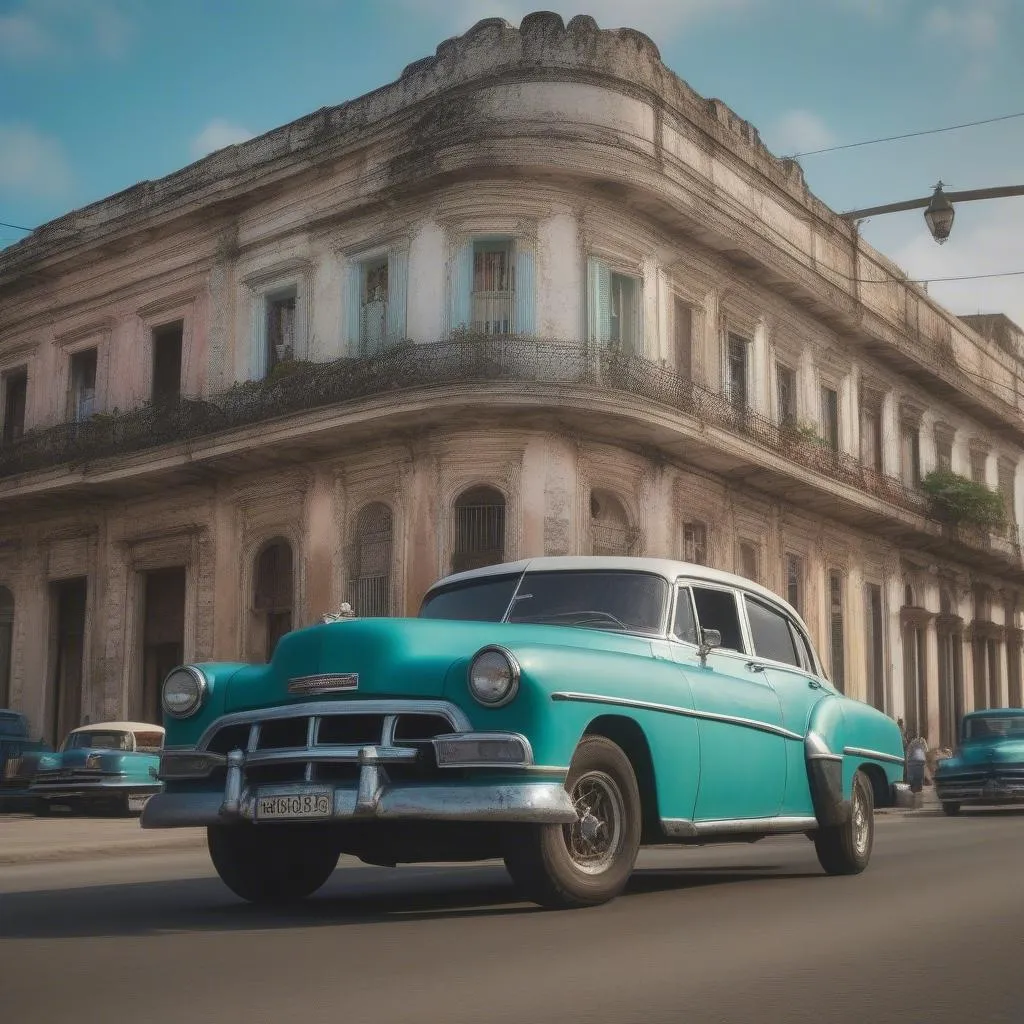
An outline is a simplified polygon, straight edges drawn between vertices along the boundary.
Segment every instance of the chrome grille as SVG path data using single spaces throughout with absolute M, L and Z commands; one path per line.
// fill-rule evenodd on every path
M 198 744 L 198 749 L 226 755 L 237 749 L 244 752 L 244 773 L 246 783 L 281 783 L 307 781 L 358 782 L 361 750 L 372 746 L 383 761 L 398 769 L 408 765 L 418 773 L 434 769 L 432 739 L 436 736 L 469 729 L 469 722 L 456 706 L 440 701 L 365 701 L 324 701 L 228 715 L 216 722 Z
M 70 784 L 95 782 L 105 778 L 121 777 L 124 773 L 104 771 L 97 769 L 80 768 L 82 769 L 47 769 L 36 773 L 33 781 L 37 784 L 41 783 L 45 784 L 58 783 L 62 785 Z

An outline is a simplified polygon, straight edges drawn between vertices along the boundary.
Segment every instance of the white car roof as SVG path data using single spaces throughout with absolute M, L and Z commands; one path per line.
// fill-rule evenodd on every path
M 680 577 L 687 577 L 731 587 L 739 587 L 783 606 L 806 628 L 806 624 L 786 600 L 767 588 L 742 576 L 702 565 L 676 560 L 634 556 L 545 556 L 492 565 L 449 575 L 437 581 L 429 590 L 456 582 L 496 575 L 520 573 L 526 571 L 616 570 L 648 572 L 662 577 L 672 584 Z
M 103 723 L 93 723 L 70 730 L 74 733 L 111 731 L 134 732 L 158 732 L 163 735 L 166 731 L 162 726 L 150 723 L 123 721 L 116 721 Z

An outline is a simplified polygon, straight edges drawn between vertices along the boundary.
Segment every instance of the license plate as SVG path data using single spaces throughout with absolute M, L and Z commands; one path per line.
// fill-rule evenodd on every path
M 258 796 L 256 806 L 256 819 L 264 821 L 271 820 L 294 820 L 327 818 L 331 816 L 333 791 L 329 789 L 322 790 L 309 790 L 288 794 L 270 794 Z
M 141 812 L 150 798 L 151 794 L 129 794 L 127 804 L 129 812 Z

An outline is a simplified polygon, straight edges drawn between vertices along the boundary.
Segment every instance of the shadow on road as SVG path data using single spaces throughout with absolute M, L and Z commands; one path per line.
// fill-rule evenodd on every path
M 57 938 L 145 936 L 178 931 L 219 931 L 283 929 L 437 919 L 475 918 L 546 913 L 540 907 L 519 899 L 503 867 L 399 869 L 382 878 L 380 869 L 350 868 L 337 872 L 321 892 L 298 906 L 285 909 L 258 907 L 238 901 L 217 879 L 195 879 L 109 885 L 0 894 L 0 938 Z M 746 866 L 736 871 L 709 868 L 637 870 L 620 900 L 652 894 L 747 882 L 805 878 L 818 872 L 783 872 L 773 865 Z

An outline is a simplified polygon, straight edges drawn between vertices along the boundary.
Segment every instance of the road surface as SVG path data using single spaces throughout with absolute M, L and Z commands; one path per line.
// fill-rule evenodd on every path
M 956 818 L 892 815 L 877 818 L 875 857 L 866 874 L 851 879 L 822 876 L 808 840 L 784 838 L 751 845 L 646 851 L 628 893 L 608 906 L 577 912 L 544 912 L 516 901 L 501 865 L 375 869 L 346 861 L 320 893 L 299 910 L 270 912 L 241 903 L 219 884 L 202 851 L 155 853 L 60 863 L 0 867 L 0 1000 L 6 1020 L 111 1024 L 130 1020 L 156 1024 L 262 1022 L 314 1024 L 518 1024 L 734 1022 L 835 1024 L 1021 1021 L 1024 1007 L 1019 965 L 1024 939 L 1024 888 L 1021 864 L 1024 814 L 1006 810 Z

